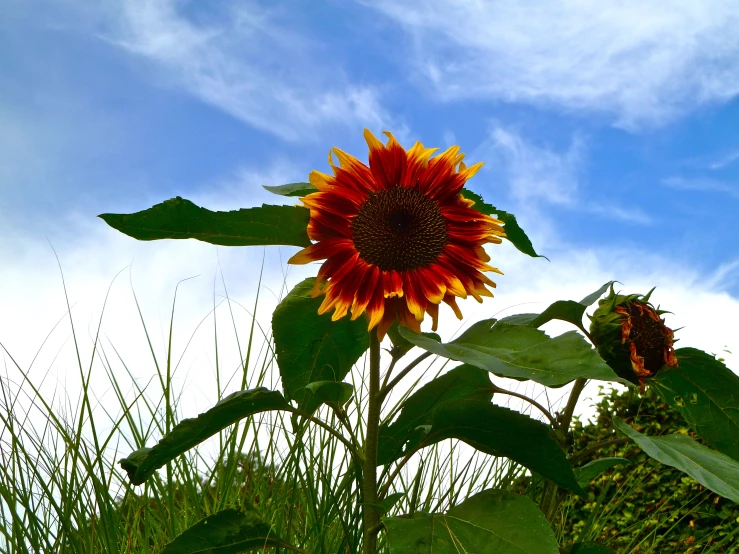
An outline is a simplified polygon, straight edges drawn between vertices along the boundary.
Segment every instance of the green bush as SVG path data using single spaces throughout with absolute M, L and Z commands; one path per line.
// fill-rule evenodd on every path
M 638 552 L 676 553 L 685 554 L 696 552 L 739 552 L 735 544 L 739 538 L 739 505 L 708 490 L 682 472 L 651 460 L 631 441 L 614 442 L 579 460 L 577 465 L 583 465 L 595 459 L 605 457 L 622 457 L 632 461 L 631 465 L 618 466 L 600 475 L 586 487 L 587 500 L 571 496 L 564 504 L 557 523 L 561 534 L 561 544 L 569 544 L 577 540 L 590 540 L 604 543 L 619 553 Z M 679 433 L 694 435 L 680 415 L 649 390 L 643 396 L 635 391 L 604 390 L 601 386 L 595 422 L 586 424 L 576 419 L 573 425 L 573 451 L 577 452 L 593 444 L 620 438 L 613 429 L 612 418 L 616 416 L 628 422 L 639 431 L 650 436 Z

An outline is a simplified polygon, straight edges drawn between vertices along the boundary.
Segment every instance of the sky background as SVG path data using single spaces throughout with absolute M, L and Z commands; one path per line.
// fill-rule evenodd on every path
M 182 352 L 195 328 L 225 293 L 244 306 L 237 317 L 244 318 L 253 304 L 264 260 L 259 321 L 266 327 L 285 280 L 289 288 L 317 269 L 285 267 L 295 248 L 225 249 L 192 241 L 139 243 L 108 228 L 96 214 L 137 212 L 178 194 L 210 209 L 227 210 L 285 201 L 260 187 L 306 180 L 310 170 L 328 171 L 327 152 L 335 145 L 366 160 L 362 129 L 391 130 L 406 148 L 418 140 L 438 148 L 459 144 L 469 163 L 486 162 L 468 186 L 496 206 L 516 214 L 538 250 L 552 261 L 526 258 L 508 244 L 489 248 L 494 264 L 502 270 L 495 299 L 463 305 L 467 323 L 486 317 L 541 310 L 556 299 L 580 299 L 613 278 L 628 293 L 657 288 L 651 300 L 674 313 L 666 319 L 684 345 L 722 354 L 735 371 L 739 368 L 739 133 L 739 3 L 714 0 L 563 2 L 446 0 L 370 1 L 191 2 L 167 0 L 2 0 L 0 14 L 0 341 L 20 366 L 56 384 L 74 381 L 73 344 L 66 316 L 65 287 L 84 353 L 88 351 L 104 307 L 105 339 L 118 346 L 136 378 L 149 379 L 153 371 L 132 293 L 136 294 L 160 355 L 164 350 L 175 288 L 179 280 L 198 275 L 179 287 L 174 347 Z M 214 400 L 211 322 L 181 371 L 184 384 L 194 384 L 205 408 Z M 441 334 L 449 338 L 460 326 L 448 310 Z M 234 348 L 219 361 L 231 369 L 239 364 Z

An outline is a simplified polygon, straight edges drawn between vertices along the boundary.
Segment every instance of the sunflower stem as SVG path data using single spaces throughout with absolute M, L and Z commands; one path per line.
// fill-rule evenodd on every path
M 378 501 L 377 472 L 377 452 L 380 416 L 382 399 L 380 395 L 380 344 L 376 330 L 370 331 L 369 391 L 366 434 L 364 452 L 364 465 L 362 474 L 363 504 L 364 554 L 376 554 L 377 542 L 377 534 L 380 529 L 380 515 L 376 508 Z

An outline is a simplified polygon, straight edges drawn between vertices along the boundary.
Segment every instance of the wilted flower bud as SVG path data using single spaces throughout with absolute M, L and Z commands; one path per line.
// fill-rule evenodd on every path
M 648 301 L 653 289 L 645 297 L 638 294 L 628 295 L 617 295 L 612 287 L 608 296 L 599 302 L 599 307 L 591 317 L 590 333 L 600 355 L 617 375 L 641 386 L 643 393 L 645 379 L 656 374 L 665 365 L 676 367 L 678 363 L 673 348 L 674 339 L 672 330 L 664 325 L 664 320 L 659 316 L 666 312 L 654 308 Z

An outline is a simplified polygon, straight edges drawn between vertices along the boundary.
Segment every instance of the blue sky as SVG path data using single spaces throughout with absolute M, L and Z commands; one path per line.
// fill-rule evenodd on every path
M 499 310 L 529 297 L 538 302 L 585 295 L 607 279 L 619 279 L 633 292 L 659 285 L 663 303 L 678 314 L 673 326 L 698 319 L 685 333 L 694 347 L 739 349 L 730 326 L 739 314 L 739 75 L 739 3 L 699 0 L 658 5 L 639 1 L 566 2 L 448 0 L 372 1 L 191 2 L 168 0 L 4 0 L 0 8 L 0 251 L 9 262 L 0 272 L 6 313 L 33 311 L 19 300 L 42 302 L 46 284 L 60 294 L 48 240 L 60 251 L 62 264 L 75 274 L 79 299 L 135 258 L 155 301 L 192 268 L 181 257 L 204 257 L 211 274 L 217 258 L 237 272 L 257 258 L 203 246 L 130 244 L 94 217 L 101 212 L 135 212 L 178 194 L 212 209 L 233 209 L 278 201 L 259 186 L 306 180 L 310 169 L 328 170 L 326 155 L 333 145 L 365 158 L 362 129 L 391 130 L 407 148 L 418 139 L 428 146 L 459 144 L 470 162 L 485 161 L 485 167 L 469 184 L 490 202 L 517 215 L 539 250 L 553 261 L 520 260 L 512 250 L 500 249 Z M 172 278 L 154 286 L 154 274 Z M 293 252 L 284 248 L 275 264 Z M 4 332 L 16 332 L 16 319 Z

